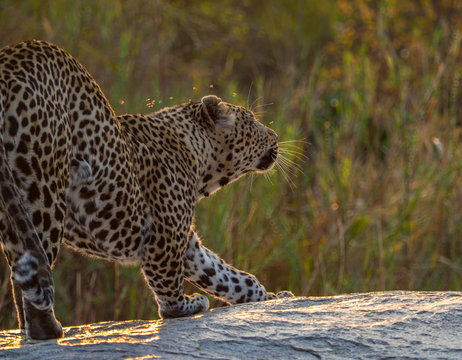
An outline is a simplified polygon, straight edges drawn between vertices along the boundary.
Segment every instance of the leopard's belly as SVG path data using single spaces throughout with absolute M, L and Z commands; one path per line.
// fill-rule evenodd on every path
M 142 199 L 139 189 L 133 181 L 117 181 L 116 171 L 97 171 L 94 175 L 88 163 L 80 161 L 80 165 L 72 167 L 71 182 L 66 198 L 67 212 L 66 216 L 63 241 L 68 245 L 78 251 L 101 258 L 121 262 L 137 262 L 146 237 L 152 222 L 149 208 Z

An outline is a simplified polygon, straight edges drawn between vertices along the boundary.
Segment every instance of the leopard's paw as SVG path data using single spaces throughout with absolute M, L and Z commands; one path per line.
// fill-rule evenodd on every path
M 263 300 L 272 300 L 277 299 L 277 295 L 273 293 L 269 292 L 266 293 L 266 298 Z
M 264 300 L 271 300 L 285 298 L 294 297 L 294 295 L 292 292 L 288 291 L 281 291 L 277 293 L 276 294 L 268 292 L 266 295 L 266 299 Z
M 292 292 L 288 291 L 281 291 L 276 294 L 276 295 L 278 299 L 285 298 L 293 297 L 295 296 Z
M 193 307 L 191 315 L 199 313 L 204 312 L 209 309 L 209 301 L 207 297 L 207 296 L 195 293 L 190 296 L 189 297 L 190 300 Z
M 190 296 L 185 295 L 183 302 L 165 301 L 160 301 L 158 298 L 159 309 L 159 313 L 160 317 L 165 318 L 172 318 L 189 316 L 194 315 L 198 313 L 206 311 L 209 307 L 209 303 L 208 298 L 204 295 L 194 294 Z

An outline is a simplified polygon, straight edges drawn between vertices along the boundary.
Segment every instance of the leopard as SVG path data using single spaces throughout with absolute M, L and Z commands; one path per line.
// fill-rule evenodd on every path
M 278 135 L 259 121 L 251 110 L 224 101 L 215 95 L 205 95 L 198 101 L 189 101 L 148 114 L 126 114 L 117 116 L 97 83 L 83 65 L 59 46 L 42 40 L 31 40 L 3 47 L 0 52 L 0 241 L 9 269 L 19 328 L 26 337 L 39 340 L 63 337 L 63 328 L 54 313 L 55 293 L 52 272 L 61 243 L 83 254 L 123 264 L 138 264 L 158 306 L 159 316 L 164 319 L 191 316 L 209 309 L 209 295 L 230 304 L 264 301 L 293 295 L 288 291 L 269 293 L 254 275 L 235 268 L 203 245 L 194 227 L 194 212 L 197 202 L 248 173 L 270 171 L 278 158 Z M 204 292 L 187 295 L 184 290 L 184 281 L 191 282 Z

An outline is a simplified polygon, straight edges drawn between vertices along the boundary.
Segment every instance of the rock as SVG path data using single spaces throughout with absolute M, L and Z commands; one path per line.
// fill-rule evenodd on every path
M 142 358 L 249 359 L 383 359 L 387 358 L 412 359 L 462 359 L 462 292 L 381 292 L 327 297 L 306 298 L 300 297 L 239 305 L 216 309 L 194 317 L 159 321 L 108 322 L 65 328 L 65 338 L 40 342 L 22 339 L 19 330 L 0 331 L 0 358 L 17 359 L 104 359 Z

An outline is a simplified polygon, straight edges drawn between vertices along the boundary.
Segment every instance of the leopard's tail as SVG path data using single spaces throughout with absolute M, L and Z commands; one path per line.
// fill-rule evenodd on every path
M 54 290 L 50 264 L 37 232 L 34 226 L 22 194 L 14 179 L 12 170 L 9 163 L 5 147 L 4 133 L 13 126 L 19 124 L 13 115 L 5 120 L 5 101 L 6 95 L 4 91 L 5 87 L 0 82 L 0 214 L 3 218 L 2 234 L 1 238 L 3 250 L 6 256 L 11 269 L 13 281 L 21 288 L 23 297 L 31 303 L 37 310 L 46 310 L 52 307 L 54 299 Z

